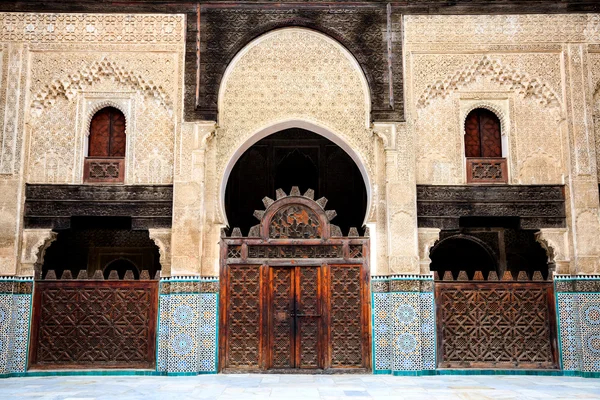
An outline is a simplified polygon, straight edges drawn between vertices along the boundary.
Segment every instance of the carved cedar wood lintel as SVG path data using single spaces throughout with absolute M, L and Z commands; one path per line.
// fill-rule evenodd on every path
M 445 229 L 458 229 L 460 217 L 519 217 L 521 229 L 557 228 L 566 226 L 566 219 L 564 185 L 466 185 L 456 186 L 434 185 L 417 185 L 417 202 L 418 226 Z
M 63 185 L 29 184 L 26 187 L 25 216 L 25 228 L 37 228 L 66 229 L 70 227 L 70 218 L 74 216 L 95 216 L 132 217 L 132 229 L 170 228 L 172 217 L 173 185 L 115 185 L 111 186 L 97 185 Z

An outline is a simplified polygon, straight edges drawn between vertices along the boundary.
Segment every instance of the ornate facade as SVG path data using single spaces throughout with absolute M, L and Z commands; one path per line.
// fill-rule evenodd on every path
M 161 375 L 293 369 L 430 375 L 453 369 L 551 370 L 555 373 L 600 377 L 600 159 L 600 8 L 573 0 L 575 14 L 539 0 L 536 6 L 471 5 L 463 11 L 439 6 L 427 11 L 413 2 L 318 3 L 244 4 L 224 1 L 166 6 L 149 0 L 117 10 L 101 2 L 84 2 L 67 10 L 54 1 L 0 6 L 0 284 L 0 376 L 27 375 L 30 371 L 119 369 Z M 255 208 L 256 227 L 228 211 L 236 206 Z M 99 147 L 125 149 L 96 156 L 90 152 L 91 136 Z M 108 107 L 120 116 L 91 121 Z M 490 318 L 475 318 L 464 310 L 476 309 Z M 109 321 L 101 321 L 106 309 L 116 310 Z

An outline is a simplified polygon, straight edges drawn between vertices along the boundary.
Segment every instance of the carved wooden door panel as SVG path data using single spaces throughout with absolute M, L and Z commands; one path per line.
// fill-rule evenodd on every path
M 270 272 L 271 282 L 270 321 L 271 357 L 270 368 L 276 369 L 295 368 L 322 368 L 321 318 L 320 277 L 320 267 L 271 267 Z
M 296 306 L 295 313 L 296 333 L 296 347 L 297 351 L 296 364 L 296 368 L 322 368 L 321 327 L 321 319 L 322 313 L 320 293 L 321 285 L 321 268 L 317 267 L 295 267 L 296 277 Z
M 225 328 L 223 333 L 228 337 L 226 353 L 225 366 L 241 369 L 258 369 L 262 364 L 261 355 L 262 317 L 261 319 L 263 303 L 261 293 L 263 268 L 259 265 L 230 265 L 225 278 L 227 282 L 227 311 Z
M 284 267 L 275 267 L 270 269 L 271 280 L 270 285 L 272 294 L 270 303 L 270 320 L 271 358 L 270 367 L 278 369 L 295 368 L 295 347 L 294 343 L 295 331 L 295 323 L 293 315 L 295 310 L 294 281 L 294 268 Z

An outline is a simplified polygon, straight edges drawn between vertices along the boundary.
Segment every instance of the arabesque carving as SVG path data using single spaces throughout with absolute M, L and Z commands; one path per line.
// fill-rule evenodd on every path
M 371 135 L 369 131 L 369 88 L 359 66 L 349 53 L 340 44 L 320 33 L 303 28 L 285 28 L 268 33 L 258 38 L 243 49 L 228 68 L 219 92 L 219 129 L 217 134 L 218 152 L 218 174 L 220 175 L 235 151 L 254 134 L 261 130 L 285 121 L 306 121 L 338 135 L 362 156 L 369 169 L 372 165 L 373 155 Z
M 107 58 L 103 58 L 83 68 L 79 71 L 71 74 L 64 78 L 54 80 L 38 91 L 33 97 L 31 107 L 33 115 L 39 116 L 44 108 L 50 107 L 55 104 L 58 97 L 63 97 L 69 100 L 74 99 L 78 92 L 105 78 L 110 78 L 122 85 L 141 92 L 146 96 L 157 99 L 162 106 L 171 109 L 172 105 L 171 101 L 159 83 L 155 83 L 152 79 L 147 80 L 140 74 L 130 70 L 127 70 L 116 62 Z
M 532 78 L 525 73 L 520 72 L 516 69 L 504 66 L 499 60 L 490 58 L 486 55 L 473 62 L 463 69 L 455 72 L 442 80 L 438 80 L 427 86 L 425 92 L 421 95 L 417 101 L 417 105 L 422 107 L 429 105 L 434 98 L 438 97 L 445 98 L 462 86 L 474 82 L 478 76 L 483 76 L 487 77 L 491 80 L 505 86 L 508 90 L 515 91 L 524 98 L 530 97 L 535 99 L 541 104 L 548 107 L 559 107 L 560 103 L 557 96 L 548 85 L 536 78 Z

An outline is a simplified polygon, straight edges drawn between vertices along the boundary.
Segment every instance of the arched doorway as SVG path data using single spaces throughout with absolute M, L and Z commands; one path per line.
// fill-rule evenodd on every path
M 355 162 L 345 150 L 325 137 L 305 129 L 291 128 L 270 135 L 258 141 L 241 155 L 230 172 L 225 191 L 225 210 L 230 228 L 239 227 L 244 235 L 257 222 L 253 216 L 254 210 L 263 208 L 262 199 L 266 196 L 276 198 L 276 189 L 280 188 L 287 193 L 296 185 L 302 194 L 309 188 L 314 190 L 315 198 L 326 197 L 328 201 L 327 207 L 335 210 L 337 214 L 334 222 L 346 235 L 351 227 L 356 227 L 361 233 L 367 209 L 367 188 L 362 174 Z
M 221 282 L 220 367 L 222 371 L 284 371 L 289 372 L 350 371 L 366 371 L 370 369 L 370 354 L 368 302 L 368 238 L 364 237 L 362 225 L 367 207 L 367 191 L 361 172 L 349 155 L 332 141 L 306 130 L 295 128 L 273 134 L 257 142 L 241 155 L 231 171 L 225 193 L 227 217 L 231 227 L 229 235 L 221 237 Z M 341 209 L 332 211 L 333 204 Z

